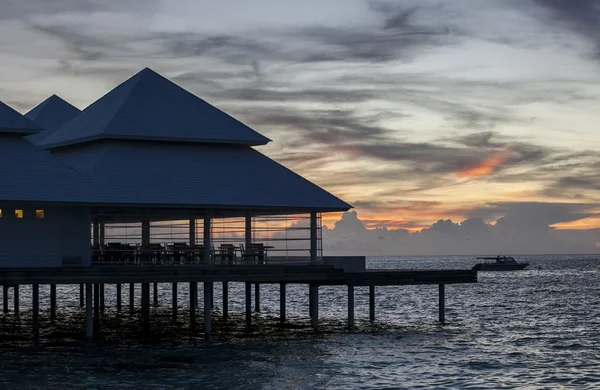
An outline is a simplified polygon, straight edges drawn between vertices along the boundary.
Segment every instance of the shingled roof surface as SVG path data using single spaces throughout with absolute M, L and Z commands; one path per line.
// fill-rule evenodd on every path
M 53 153 L 63 161 L 100 183 L 105 183 L 108 203 L 172 205 L 226 208 L 263 208 L 326 211 L 345 211 L 352 207 L 338 198 L 248 146 L 241 145 L 187 144 L 111 140 L 91 143 L 82 146 L 56 149 Z

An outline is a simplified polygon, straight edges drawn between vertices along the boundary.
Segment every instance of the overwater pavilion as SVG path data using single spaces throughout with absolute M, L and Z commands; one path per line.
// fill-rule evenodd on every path
M 210 338 L 213 282 L 223 282 L 224 303 L 228 281 L 246 281 L 246 316 L 249 323 L 251 308 L 251 285 L 255 284 L 257 303 L 260 283 L 280 283 L 282 288 L 282 320 L 285 321 L 285 283 L 309 283 L 312 324 L 318 327 L 318 285 L 345 284 L 349 286 L 349 323 L 353 322 L 353 285 L 370 285 L 374 318 L 374 286 L 385 284 L 440 284 L 440 298 L 445 283 L 474 282 L 476 273 L 443 271 L 423 273 L 364 272 L 364 258 L 323 258 L 320 240 L 320 213 L 349 210 L 350 205 L 265 156 L 252 147 L 268 144 L 269 139 L 151 70 L 145 68 L 56 129 L 46 128 L 46 135 L 34 145 L 19 137 L 40 131 L 35 124 L 4 109 L 4 122 L 11 118 L 11 144 L 4 142 L 0 147 L 11 148 L 18 144 L 22 164 L 0 172 L 8 179 L 16 172 L 27 172 L 28 182 L 44 182 L 45 188 L 25 187 L 7 196 L 0 191 L 0 204 L 9 214 L 43 212 L 34 233 L 14 230 L 22 218 L 0 219 L 11 232 L 0 237 L 1 249 L 12 248 L 10 256 L 0 257 L 0 277 L 5 293 L 9 285 L 30 284 L 34 286 L 34 329 L 38 309 L 36 291 L 39 283 L 85 285 L 87 336 L 93 337 L 93 317 L 98 318 L 104 282 L 117 284 L 120 309 L 120 283 L 130 283 L 130 301 L 134 283 L 141 283 L 144 324 L 149 322 L 150 283 L 173 282 L 174 293 L 178 282 L 190 283 L 190 320 L 194 323 L 198 281 L 204 283 L 204 332 Z M 36 240 L 46 238 L 45 245 L 34 246 L 28 260 L 15 255 L 16 242 L 23 244 L 23 237 Z M 46 172 L 32 171 L 25 161 L 33 154 L 55 168 Z M 269 220 L 286 236 L 272 246 L 255 240 L 258 233 L 262 241 L 274 240 L 277 234 L 267 227 L 262 234 L 256 225 L 269 226 Z M 110 245 L 125 238 L 126 244 L 135 243 L 135 253 Z M 229 257 L 231 246 L 239 248 L 239 256 Z M 443 322 L 443 299 L 440 299 L 440 318 Z M 34 200 L 26 197 L 33 189 L 37 195 Z M 218 229 L 218 223 L 229 223 L 228 228 Z M 177 305 L 175 293 L 173 300 L 174 313 Z M 262 252 L 271 246 L 271 253 Z

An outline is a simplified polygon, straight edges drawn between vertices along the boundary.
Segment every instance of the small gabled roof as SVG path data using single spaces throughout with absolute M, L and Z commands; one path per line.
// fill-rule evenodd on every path
M 38 126 L 9 106 L 0 101 L 0 134 L 13 134 L 26 135 L 36 133 L 41 130 Z
M 148 68 L 145 68 L 82 111 L 79 115 L 42 140 L 38 144 L 46 148 L 53 148 L 103 139 L 116 139 L 210 143 L 244 144 L 253 146 L 267 144 L 270 140 L 232 117 Z
M 283 211 L 345 211 L 353 207 L 333 195 L 248 146 L 242 145 L 194 144 L 143 142 L 136 142 L 117 140 L 107 140 L 66 148 L 54 149 L 53 154 L 66 163 L 103 185 L 106 191 L 104 203 L 116 204 L 229 209 L 254 209 Z
M 28 119 L 32 121 L 44 130 L 26 137 L 30 142 L 35 143 L 39 142 L 61 126 L 75 117 L 82 111 L 80 110 L 56 95 L 52 95 L 24 115 Z

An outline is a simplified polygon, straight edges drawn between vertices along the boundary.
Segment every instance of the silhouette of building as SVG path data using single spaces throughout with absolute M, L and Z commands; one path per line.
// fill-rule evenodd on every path
M 315 262 L 320 256 L 320 213 L 348 210 L 351 206 L 259 152 L 254 147 L 267 144 L 270 140 L 239 121 L 146 67 L 82 111 L 54 95 L 23 116 L 3 104 L 0 113 L 1 160 L 0 179 L 7 184 L 0 189 L 0 232 L 0 267 L 90 265 L 93 257 L 98 261 L 107 259 L 91 252 L 92 245 L 99 254 L 112 241 L 134 243 L 137 251 L 162 242 L 164 251 L 177 240 L 186 242 L 189 251 L 200 246 L 202 253 L 194 257 L 204 263 L 214 262 L 219 249 L 212 238 L 220 234 L 220 245 L 238 241 L 240 258 L 255 243 L 256 227 L 261 218 L 282 230 L 290 228 L 279 216 L 294 221 L 306 231 L 304 246 L 294 246 L 295 254 Z M 165 234 L 172 227 L 175 220 L 181 234 Z M 272 237 L 270 228 L 259 235 L 264 242 Z M 219 233 L 215 221 L 230 225 Z M 136 257 L 130 251 L 119 251 L 119 256 Z M 261 243 L 275 253 L 280 247 Z

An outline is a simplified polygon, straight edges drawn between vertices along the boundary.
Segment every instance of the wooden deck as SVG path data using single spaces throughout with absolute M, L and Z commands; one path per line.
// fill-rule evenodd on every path
M 130 283 L 210 282 L 292 283 L 312 283 L 320 285 L 343 285 L 366 286 L 440 284 L 471 283 L 477 282 L 477 272 L 470 269 L 464 270 L 369 270 L 362 272 L 347 272 L 329 265 L 238 265 L 234 266 L 218 265 L 211 266 L 199 265 L 191 266 L 99 266 L 76 268 L 0 268 L 0 285 L 35 284 Z

